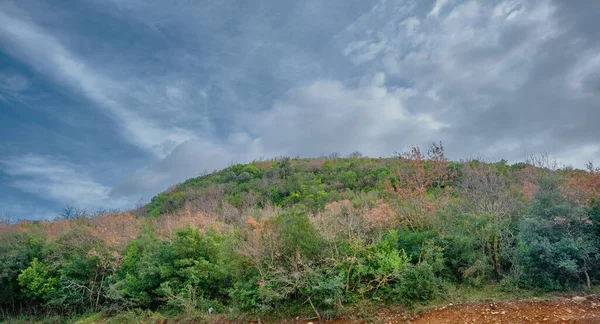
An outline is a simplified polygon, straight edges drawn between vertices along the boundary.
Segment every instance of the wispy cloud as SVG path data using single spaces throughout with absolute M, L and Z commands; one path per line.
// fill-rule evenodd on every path
M 29 80 L 25 77 L 21 75 L 17 74 L 0 74 L 0 100 L 7 104 L 11 101 L 17 101 L 23 103 L 25 98 L 24 92 L 29 88 Z
M 4 42 L 6 50 L 30 64 L 36 69 L 73 91 L 81 94 L 96 104 L 99 108 L 103 109 L 123 127 L 124 137 L 139 147 L 155 154 L 159 157 L 165 157 L 172 148 L 184 141 L 195 137 L 194 132 L 171 125 L 165 125 L 145 117 L 128 108 L 128 90 L 132 90 L 126 82 L 120 82 L 105 76 L 87 62 L 69 51 L 58 39 L 44 31 L 26 17 L 15 10 L 9 15 L 0 9 L 0 38 Z
M 25 204 L 6 199 L 0 199 L 0 218 L 5 218 L 12 222 L 16 222 L 22 220 L 54 220 L 59 214 L 57 210 L 50 209 L 45 206 L 34 205 L 30 203 Z
M 147 198 L 178 181 L 234 163 L 282 155 L 318 156 L 336 151 L 343 154 L 356 150 L 372 156 L 387 156 L 412 144 L 427 145 L 430 140 L 442 140 L 452 158 L 481 154 L 513 161 L 521 160 L 526 152 L 547 152 L 578 167 L 590 159 L 600 159 L 597 122 L 600 118 L 600 63 L 599 6 L 589 2 L 499 0 L 495 1 L 455 0 L 418 1 L 308 0 L 294 3 L 270 0 L 251 5 L 243 1 L 190 2 L 81 0 L 69 6 L 29 0 L 0 3 L 0 57 L 15 66 L 0 70 L 0 104 L 11 103 L 9 120 L 29 127 L 9 126 L 21 133 L 2 134 L 0 150 L 7 176 L 0 192 L 16 191 L 63 203 L 86 195 L 82 202 L 88 206 L 108 204 L 117 196 Z M 36 137 L 22 137 L 27 131 L 55 133 L 56 153 Z M 27 100 L 32 94 L 45 94 L 44 100 Z M 71 182 L 73 190 L 60 191 Z
M 12 177 L 9 185 L 24 192 L 35 194 L 48 200 L 60 202 L 64 204 L 72 204 L 87 208 L 100 208 L 105 207 L 120 208 L 132 203 L 123 198 L 110 197 L 110 188 L 97 182 L 80 166 L 74 165 L 66 161 L 51 157 L 30 154 L 28 155 L 0 160 L 0 164 L 4 173 Z
M 449 1 L 447 0 L 436 0 L 435 4 L 434 5 L 428 15 L 428 16 L 432 16 L 436 17 L 439 16 L 441 10 L 447 5 Z

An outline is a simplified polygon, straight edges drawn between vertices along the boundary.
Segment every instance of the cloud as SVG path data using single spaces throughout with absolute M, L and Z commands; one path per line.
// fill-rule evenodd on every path
M 235 163 L 279 156 L 316 156 L 336 151 L 343 154 L 358 150 L 370 156 L 387 156 L 412 144 L 424 145 L 441 139 L 452 159 L 480 154 L 517 163 L 529 152 L 546 152 L 580 168 L 588 160 L 600 160 L 598 122 L 600 118 L 600 64 L 599 5 L 594 2 L 496 0 L 492 1 L 456 0 L 416 1 L 308 0 L 294 4 L 271 0 L 250 5 L 243 1 L 206 3 L 149 1 L 80 1 L 64 8 L 31 0 L 0 3 L 0 50 L 15 66 L 0 71 L 0 103 L 11 103 L 10 120 L 30 119 L 13 127 L 33 132 L 46 129 L 58 135 L 51 150 L 43 141 L 33 143 L 19 134 L 3 135 L 2 153 L 8 172 L 5 187 L 62 202 L 87 194 L 85 205 L 109 204 L 115 197 L 149 197 L 179 181 Z M 67 185 L 51 175 L 62 174 L 73 190 L 62 192 L 55 189 Z M 94 123 L 98 115 L 89 109 L 101 112 L 110 118 Z M 44 100 L 21 100 L 43 92 Z M 43 108 L 18 110 L 44 103 Z M 55 118 L 67 122 L 54 125 Z
M 433 7 L 429 13 L 428 16 L 432 16 L 436 17 L 439 16 L 441 10 L 447 5 L 449 1 L 447 0 L 436 0 L 436 1 Z
M 29 86 L 29 82 L 28 78 L 22 75 L 18 74 L 0 74 L 0 101 L 7 103 L 13 101 L 23 102 L 25 97 L 24 93 L 28 90 Z
M 51 220 L 55 219 L 58 215 L 58 213 L 49 209 L 46 207 L 37 206 L 33 206 L 30 204 L 25 204 L 17 203 L 14 201 L 3 199 L 0 202 L 0 218 L 5 218 L 12 222 L 16 222 L 22 220 Z
M 0 160 L 0 164 L 4 173 L 12 177 L 9 185 L 24 192 L 35 194 L 47 200 L 59 202 L 65 204 L 71 204 L 86 208 L 122 208 L 132 203 L 123 198 L 110 197 L 110 188 L 97 182 L 80 167 L 56 158 L 30 154 L 23 156 Z
M 424 146 L 435 140 L 443 140 L 450 156 L 457 158 L 479 154 L 498 159 L 504 158 L 514 162 L 523 160 L 528 152 L 551 152 L 566 162 L 580 167 L 589 159 L 598 158 L 598 151 L 592 149 L 598 140 L 590 134 L 592 127 L 580 125 L 579 130 L 572 125 L 585 122 L 584 114 L 591 112 L 591 100 L 577 108 L 583 115 L 568 117 L 563 105 L 579 100 L 558 91 L 568 79 L 573 88 L 583 89 L 580 83 L 594 76 L 594 56 L 577 55 L 576 64 L 556 59 L 549 50 L 564 43 L 571 31 L 557 15 L 561 10 L 551 1 L 531 3 L 516 1 L 503 1 L 492 3 L 473 1 L 437 1 L 429 11 L 409 2 L 403 3 L 381 1 L 335 37 L 341 54 L 345 55 L 361 76 L 359 80 L 328 78 L 314 78 L 289 89 L 274 99 L 273 104 L 260 112 L 239 112 L 233 120 L 237 132 L 219 141 L 189 141 L 173 152 L 178 152 L 149 167 L 128 182 L 128 188 L 166 188 L 172 179 L 181 180 L 232 161 L 247 162 L 257 157 L 294 156 L 316 156 L 336 151 L 345 154 L 357 150 L 371 156 L 387 156 L 412 144 Z M 548 80 L 542 69 L 550 61 L 559 65 Z M 575 149 L 570 145 L 579 145 L 587 149 Z M 198 163 L 189 163 L 184 155 Z
M 389 156 L 411 144 L 425 145 L 438 138 L 441 131 L 450 126 L 430 115 L 423 113 L 411 113 L 404 107 L 403 100 L 406 96 L 405 89 L 385 87 L 385 75 L 379 74 L 365 80 L 358 87 L 349 87 L 337 80 L 317 80 L 290 90 L 270 108 L 258 114 L 241 114 L 235 124 L 242 130 L 220 141 L 212 139 L 188 141 L 181 144 L 168 156 L 136 174 L 123 185 L 115 189 L 115 193 L 127 194 L 143 191 L 147 194 L 156 193 L 175 183 L 208 171 L 212 171 L 234 163 L 246 163 L 259 158 L 271 158 L 281 156 L 317 156 L 335 152 L 346 154 L 357 151 L 373 156 Z
M 153 163 L 145 168 L 141 169 L 120 185 L 112 190 L 112 196 L 119 196 L 142 195 L 147 198 L 165 190 L 175 184 L 189 178 L 220 169 L 229 164 L 250 162 L 256 155 L 245 143 L 231 143 L 217 144 L 207 140 L 190 140 L 180 144 L 166 157 Z
M 559 161 L 564 165 L 581 167 L 585 163 L 592 161 L 597 160 L 600 155 L 600 144 L 589 144 L 578 147 L 572 148 L 568 148 L 561 152 L 556 158 Z
M 10 14 L 0 11 L 0 38 L 5 43 L 4 47 L 15 56 L 20 58 L 31 65 L 40 72 L 50 77 L 71 90 L 84 96 L 108 113 L 117 123 L 121 124 L 124 132 L 125 138 L 141 148 L 161 157 L 166 156 L 172 148 L 184 141 L 194 138 L 195 134 L 191 131 L 170 125 L 165 125 L 141 115 L 125 106 L 132 101 L 131 94 L 136 92 L 125 82 L 119 82 L 102 74 L 87 62 L 69 51 L 58 39 L 49 34 L 15 10 Z
M 526 152 L 551 152 L 557 156 L 567 152 L 580 152 L 572 148 L 597 144 L 600 135 L 589 122 L 591 117 L 600 119 L 600 110 L 595 108 L 599 93 L 600 67 L 596 56 L 600 36 L 582 32 L 585 28 L 579 24 L 594 25 L 581 17 L 588 15 L 583 8 L 564 8 L 563 3 L 556 1 L 505 1 L 487 2 L 469 1 L 436 1 L 429 11 L 420 9 L 412 4 L 381 1 L 368 13 L 339 36 L 341 49 L 351 62 L 366 71 L 386 73 L 391 83 L 407 84 L 417 95 L 407 98 L 405 105 L 409 111 L 425 112 L 452 125 L 441 134 L 451 152 L 462 154 L 485 153 L 513 160 L 520 160 Z M 590 6 L 585 8 L 600 13 L 599 7 Z M 582 154 L 578 166 L 582 166 L 585 160 Z
M 568 75 L 568 84 L 575 95 L 586 96 L 592 96 L 597 95 L 600 91 L 600 55 L 596 49 L 585 54 L 575 65 Z
M 403 103 L 404 89 L 385 86 L 385 75 L 380 73 L 357 87 L 350 87 L 337 80 L 316 80 L 307 85 L 290 90 L 284 97 L 276 101 L 272 108 L 254 116 L 246 126 L 265 148 L 286 155 L 312 156 L 334 152 L 347 153 L 358 150 L 372 156 L 388 155 L 400 149 L 399 145 L 421 142 L 436 137 L 439 131 L 447 127 L 445 123 L 426 113 L 410 112 Z

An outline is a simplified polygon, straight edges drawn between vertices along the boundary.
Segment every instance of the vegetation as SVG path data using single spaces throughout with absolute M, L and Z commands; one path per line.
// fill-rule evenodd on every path
M 188 180 L 153 198 L 149 204 L 131 212 L 105 213 L 92 218 L 68 208 L 64 218 L 53 222 L 22 222 L 12 225 L 0 225 L 0 316 L 6 319 L 24 315 L 69 317 L 92 313 L 94 318 L 134 314 L 141 319 L 159 314 L 197 320 L 215 314 L 236 318 L 299 314 L 321 321 L 343 315 L 348 307 L 370 301 L 409 308 L 445 299 L 448 293 L 492 285 L 509 294 L 521 291 L 556 291 L 589 289 L 600 282 L 600 171 L 590 163 L 587 170 L 557 169 L 540 160 L 508 165 L 505 161 L 490 163 L 479 161 L 450 162 L 445 158 L 442 144 L 433 144 L 425 155 L 416 147 L 395 158 L 368 158 L 355 154 L 348 158 L 291 159 L 287 158 L 236 165 L 214 173 Z

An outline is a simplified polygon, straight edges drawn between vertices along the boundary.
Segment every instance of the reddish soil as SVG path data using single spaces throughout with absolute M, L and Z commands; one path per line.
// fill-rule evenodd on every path
M 408 318 L 401 314 L 382 315 L 372 323 L 392 324 L 409 323 L 417 324 L 436 323 L 444 324 L 465 323 L 505 323 L 509 324 L 528 323 L 600 323 L 600 296 L 592 296 L 569 298 L 560 298 L 550 301 L 521 301 L 459 305 L 451 305 L 423 313 L 412 318 Z M 337 324 L 352 323 L 357 323 L 361 321 L 333 321 Z
M 419 317 L 414 319 L 411 323 L 441 323 L 445 324 L 454 323 L 600 323 L 600 301 L 597 297 L 593 298 L 587 297 L 585 301 L 576 302 L 571 299 L 560 299 L 553 301 L 504 302 L 493 304 L 492 308 L 489 303 L 450 307 L 426 313 Z

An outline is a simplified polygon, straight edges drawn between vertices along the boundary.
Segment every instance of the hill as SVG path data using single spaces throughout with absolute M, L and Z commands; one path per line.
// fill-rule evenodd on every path
M 181 320 L 236 319 L 300 314 L 320 320 L 343 317 L 367 305 L 395 305 L 408 309 L 449 300 L 470 291 L 516 295 L 526 292 L 591 290 L 600 280 L 600 172 L 590 164 L 589 170 L 555 169 L 536 162 L 509 164 L 504 161 L 492 163 L 477 160 L 454 162 L 446 160 L 442 146 L 433 144 L 425 154 L 417 147 L 395 158 L 337 157 L 310 159 L 283 158 L 238 165 L 185 181 L 154 197 L 149 204 L 132 211 L 38 223 L 25 222 L 0 228 L 0 306 L 3 316 L 50 314 L 68 316 L 90 312 L 119 318 L 137 310 L 150 311 L 157 316 L 175 316 Z

